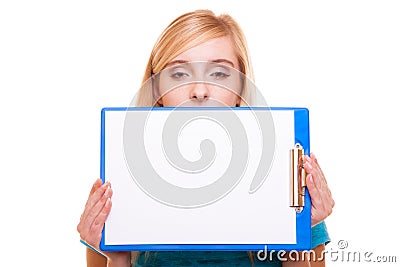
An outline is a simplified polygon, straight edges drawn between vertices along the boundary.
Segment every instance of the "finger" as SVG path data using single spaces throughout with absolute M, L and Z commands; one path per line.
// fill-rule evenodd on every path
M 312 166 L 311 161 L 309 157 L 310 156 L 304 155 L 303 158 L 303 167 L 306 171 L 306 173 L 311 173 L 312 169 Z
M 89 194 L 88 200 L 87 201 L 85 205 L 85 206 L 90 204 L 90 200 L 91 198 L 96 192 L 98 190 L 103 186 L 104 188 L 105 184 L 103 184 L 101 179 L 99 178 L 98 178 L 93 185 Z
M 90 229 L 91 226 L 103 208 L 108 199 L 111 198 L 112 194 L 112 189 L 108 186 L 101 197 L 100 198 L 94 205 L 89 208 L 91 209 L 85 209 L 85 212 L 80 223 L 80 227 L 79 231 L 81 235 L 85 236 L 89 233 Z M 94 193 L 96 194 L 103 190 L 98 190 Z
M 315 155 L 315 154 L 312 153 L 310 158 L 312 161 L 313 167 L 317 170 L 318 174 L 318 178 L 321 182 L 322 186 L 322 189 L 327 196 L 326 203 L 333 207 L 334 203 L 332 196 L 331 190 L 330 190 L 325 176 L 321 168 Z
M 313 174 L 313 177 L 318 188 L 321 192 L 330 196 L 331 196 L 331 192 L 328 186 L 325 176 L 316 159 L 314 154 L 311 154 L 311 157 L 306 156 L 305 159 L 304 167 L 307 173 L 309 173 Z
M 324 174 L 314 153 L 310 153 L 312 155 L 304 157 L 304 166 L 307 173 L 312 174 L 312 184 L 310 180 L 307 185 L 311 188 L 310 193 L 310 195 L 313 194 L 312 198 L 312 216 L 314 223 L 319 222 L 329 216 L 332 212 L 333 207 L 335 203 L 332 197 L 332 194 L 329 188 Z M 315 192 L 313 193 L 312 186 L 314 185 L 316 190 L 318 190 L 318 194 Z
M 304 162 L 305 160 L 304 165 L 308 165 L 311 166 L 310 170 L 314 169 L 315 168 L 316 170 L 317 166 L 314 161 L 310 156 L 305 155 L 304 160 Z
M 90 224 L 98 214 L 104 205 L 108 198 L 112 196 L 112 191 L 111 187 L 107 186 L 106 185 L 106 189 L 102 195 L 100 196 L 99 197 L 97 201 L 93 203 L 93 205 L 87 210 L 86 215 L 86 220 L 90 221 Z M 96 197 L 98 192 L 102 192 L 104 190 L 101 190 L 96 192 Z
M 93 184 L 90 191 L 88 198 L 85 204 L 85 209 L 87 206 L 90 198 L 96 190 L 100 188 L 102 184 L 102 180 L 99 178 L 97 178 Z
M 102 180 L 99 178 L 97 178 L 95 182 L 93 184 L 87 200 L 85 204 L 85 206 L 84 210 L 81 215 L 80 218 L 81 221 L 84 216 L 85 210 L 86 210 L 89 204 L 89 200 L 90 198 L 96 190 L 100 188 L 102 184 Z
M 333 201 L 332 196 L 332 194 L 327 184 L 323 174 L 321 170 L 315 167 L 315 165 L 310 167 L 308 162 L 306 163 L 307 169 L 311 170 L 310 174 L 311 173 L 313 174 L 313 178 L 314 182 L 317 187 L 324 202 L 323 203 L 329 206 L 332 206 Z
M 111 197 L 112 193 L 111 189 L 110 189 L 105 192 L 105 193 L 100 201 L 93 206 L 93 208 L 86 213 L 86 217 L 82 219 L 79 226 L 78 225 L 78 230 L 83 240 L 94 240 L 92 239 L 97 237 L 95 236 L 96 237 L 91 236 L 90 231 L 92 225 L 97 216 L 101 213 L 101 211 L 104 207 L 107 200 Z
M 97 178 L 92 187 L 90 192 L 89 196 L 91 195 L 103 184 L 101 179 L 99 178 Z
M 318 221 L 320 211 L 323 204 L 322 198 L 313 178 L 312 174 L 308 174 L 306 178 L 307 187 L 311 198 L 311 205 L 312 203 L 311 212 L 312 220 L 314 221 Z
M 314 154 L 311 154 L 311 156 L 307 158 L 306 159 L 306 163 L 305 165 L 311 164 L 312 168 L 308 168 L 309 169 L 311 170 L 312 169 L 312 171 L 314 175 L 314 179 L 315 179 L 319 189 L 321 190 L 321 194 L 325 194 L 331 197 L 331 193 L 328 186 L 327 181 L 323 172 Z M 330 201 L 326 203 L 331 203 Z
M 309 192 L 313 206 L 320 206 L 322 202 L 322 198 L 320 190 L 318 189 L 318 185 L 316 184 L 316 180 L 314 176 L 312 174 L 308 174 L 306 178 L 306 182 L 307 188 Z
M 315 220 L 321 221 L 330 215 L 332 212 L 335 202 L 332 197 L 332 193 L 328 186 L 327 181 L 323 172 L 315 155 L 312 153 L 309 158 L 306 158 L 307 164 L 306 162 L 306 166 L 308 163 L 312 165 L 312 170 L 314 183 L 319 191 L 320 196 L 321 198 L 321 202 L 319 206 L 313 211 L 315 215 Z
M 85 206 L 85 211 L 88 210 L 89 210 L 100 200 L 102 196 L 105 192 L 111 185 L 110 186 L 110 182 L 107 182 L 103 184 L 96 190 L 90 195 Z
M 317 169 L 319 173 L 319 174 L 326 185 L 327 183 L 327 181 L 324 174 L 316 157 L 314 153 L 311 153 L 310 158 L 311 161 L 313 165 L 313 167 Z
M 110 198 L 107 198 L 107 199 L 104 205 L 95 219 L 91 225 L 89 233 L 90 238 L 89 242 L 92 242 L 88 244 L 90 244 L 98 248 L 101 239 L 102 231 L 105 222 L 109 214 L 111 209 L 112 203 Z
M 319 172 L 311 162 L 307 160 L 304 164 L 304 169 L 305 169 L 307 174 L 311 174 L 313 175 L 314 183 L 320 191 L 321 189 L 321 182 L 319 178 L 320 175 Z
M 316 224 L 317 223 L 323 220 L 331 214 L 334 203 L 329 188 L 323 186 L 323 182 L 322 182 L 320 177 L 318 177 L 317 172 L 313 171 L 313 174 L 309 174 L 308 180 L 305 181 L 309 182 L 307 184 L 310 193 L 312 204 L 312 218 Z

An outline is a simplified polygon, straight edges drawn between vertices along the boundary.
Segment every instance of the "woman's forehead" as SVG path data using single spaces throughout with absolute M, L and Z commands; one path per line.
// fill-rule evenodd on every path
M 228 37 L 219 37 L 207 41 L 201 44 L 191 48 L 182 53 L 173 59 L 168 63 L 168 66 L 175 64 L 187 63 L 188 62 L 201 61 L 212 62 L 230 65 L 230 67 L 237 68 L 239 67 L 238 59 L 236 55 L 237 54 L 230 38 Z

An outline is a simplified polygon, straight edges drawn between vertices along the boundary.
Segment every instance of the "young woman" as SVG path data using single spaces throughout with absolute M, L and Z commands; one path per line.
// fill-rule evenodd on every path
M 240 72 L 249 79 L 253 80 L 252 70 L 244 35 L 238 24 L 228 15 L 217 16 L 209 10 L 196 10 L 182 15 L 174 20 L 163 32 L 153 48 L 144 74 L 142 86 L 136 100 L 136 106 L 178 106 L 182 105 L 201 106 L 213 101 L 229 106 L 251 105 L 250 97 L 243 80 L 238 81 L 242 86 L 241 90 L 226 90 L 206 83 L 192 82 L 184 83 L 185 79 L 190 80 L 190 75 L 183 66 L 192 62 L 205 62 L 222 69 L 205 72 L 207 76 L 220 81 L 227 77 L 223 69 L 234 69 Z M 307 260 L 293 261 L 288 257 L 280 260 L 275 257 L 272 261 L 261 261 L 257 259 L 256 253 L 239 251 L 233 252 L 159 252 L 155 253 L 123 252 L 104 252 L 105 257 L 87 248 L 87 266 L 223 266 L 324 266 L 324 260 L 317 261 Z M 307 173 L 306 181 L 312 202 L 312 234 L 313 250 L 320 255 L 329 239 L 323 220 L 331 214 L 334 203 L 324 175 L 314 155 L 305 156 L 305 169 Z M 111 209 L 111 203 L 112 189 L 109 183 L 102 184 L 101 180 L 97 179 L 92 188 L 77 228 L 81 238 L 94 247 L 98 249 L 101 237 L 101 232 L 105 221 Z M 171 86 L 170 81 L 180 81 L 184 86 Z M 170 70 L 166 80 L 161 71 Z M 159 76 L 151 83 L 147 82 L 155 75 Z

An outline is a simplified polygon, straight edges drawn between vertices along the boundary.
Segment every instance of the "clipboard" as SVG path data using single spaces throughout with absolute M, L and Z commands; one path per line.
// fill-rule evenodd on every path
M 114 192 L 112 199 L 113 207 L 103 229 L 100 247 L 102 251 L 123 251 L 226 250 L 248 251 L 269 250 L 311 250 L 311 203 L 309 193 L 305 186 L 305 173 L 301 166 L 301 154 L 309 154 L 310 145 L 309 128 L 309 112 L 307 108 L 277 107 L 236 107 L 232 108 L 218 107 L 194 108 L 108 107 L 101 110 L 101 178 L 103 182 L 110 181 Z M 177 154 L 178 144 L 173 152 L 165 152 L 165 145 L 181 141 L 183 149 L 193 139 L 199 139 L 198 132 L 208 135 L 219 131 L 225 133 L 236 129 L 228 125 L 241 124 L 247 135 L 248 154 L 246 169 L 241 177 L 225 194 L 210 200 L 198 198 L 194 202 L 186 201 L 188 195 L 180 200 L 171 197 L 174 193 L 164 195 L 160 192 L 152 191 L 156 184 L 168 191 L 170 188 L 163 185 L 174 183 L 181 190 L 170 192 L 196 194 L 198 188 L 211 188 L 218 183 L 218 179 L 204 182 L 200 179 L 200 184 L 184 184 L 195 172 L 186 171 L 186 176 L 179 180 L 168 180 L 148 185 L 148 181 L 134 176 L 145 176 L 148 167 L 155 175 L 164 171 L 163 175 L 170 178 L 181 171 L 177 166 L 166 171 L 174 162 L 166 160 L 161 164 L 162 158 Z M 161 133 L 170 129 L 169 125 L 174 124 L 173 135 L 182 134 L 188 122 L 193 122 L 191 115 L 200 118 L 198 123 L 186 132 L 187 138 L 166 137 Z M 253 154 L 270 162 L 270 167 L 261 167 L 261 173 L 267 173 L 254 184 L 260 168 L 260 162 L 252 166 Z M 260 149 L 260 140 L 266 144 L 273 139 L 274 154 L 265 156 L 262 151 L 271 150 L 271 143 Z M 258 126 L 259 132 L 273 132 L 273 136 L 266 134 L 256 141 L 255 133 Z M 182 118 L 174 119 L 171 124 L 170 117 L 182 114 L 186 123 L 182 124 Z M 222 154 L 222 162 L 215 159 L 211 163 L 220 164 L 230 155 Z M 229 116 L 239 120 L 234 122 L 221 119 Z M 221 130 L 213 130 L 209 124 L 215 123 Z M 232 135 L 232 142 L 244 137 Z M 198 151 L 202 144 L 198 145 L 188 151 Z M 201 158 L 192 158 L 191 162 L 201 162 Z M 214 174 L 222 176 L 215 167 Z M 162 153 L 151 152 L 161 148 Z

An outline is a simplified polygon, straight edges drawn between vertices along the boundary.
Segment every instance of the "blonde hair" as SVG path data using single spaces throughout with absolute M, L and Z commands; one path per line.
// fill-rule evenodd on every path
M 170 23 L 157 40 L 152 51 L 142 80 L 142 84 L 137 97 L 135 106 L 158 106 L 153 96 L 152 85 L 148 81 L 151 77 L 166 68 L 167 64 L 180 54 L 191 48 L 192 48 L 212 39 L 227 36 L 231 39 L 239 64 L 239 71 L 243 73 L 246 78 L 252 81 L 254 79 L 246 40 L 242 30 L 236 21 L 230 15 L 224 14 L 217 16 L 211 11 L 202 9 L 186 13 L 180 16 Z M 246 105 L 243 100 L 248 104 L 252 102 L 251 90 L 248 89 L 244 81 L 241 97 L 242 97 L 241 105 Z

